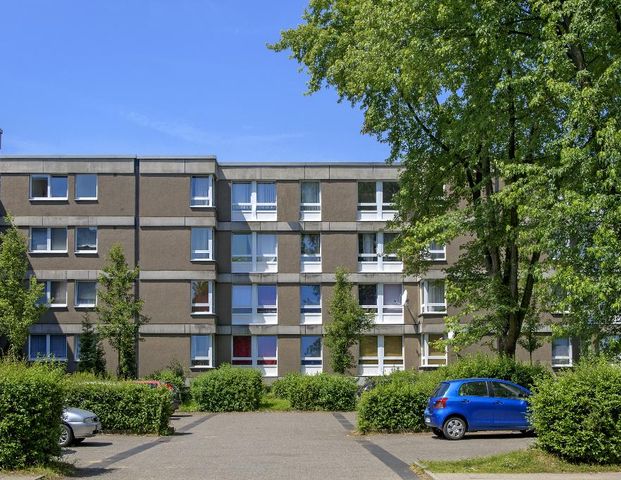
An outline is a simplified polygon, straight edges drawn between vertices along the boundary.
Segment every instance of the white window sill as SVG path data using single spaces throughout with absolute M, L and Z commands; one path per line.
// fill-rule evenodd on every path
M 29 199 L 30 201 L 37 202 L 41 201 L 42 202 L 56 201 L 57 202 L 64 202 L 68 201 L 68 197 L 34 197 Z
M 447 314 L 447 310 L 442 310 L 444 311 L 423 311 L 422 310 L 421 315 L 445 315 Z
M 30 251 L 27 253 L 32 254 L 68 254 L 68 250 L 40 250 L 36 251 Z
M 214 313 L 210 311 L 208 312 L 191 312 L 191 316 L 209 316 L 214 314 Z
M 73 307 L 78 308 L 95 308 L 96 306 L 96 304 L 79 304 L 81 305 L 76 305 Z
M 51 304 L 50 303 L 49 308 L 67 308 L 68 305 L 66 303 L 64 304 Z
M 214 205 L 192 204 L 190 204 L 190 208 L 205 209 L 214 208 Z
M 57 361 L 63 362 L 67 362 L 69 358 L 63 358 L 42 356 L 42 357 L 29 358 L 29 361 L 46 362 L 52 361 L 56 362 Z
M 76 197 L 75 200 L 77 202 L 83 201 L 88 202 L 98 201 L 98 198 L 96 197 Z
M 202 263 L 213 262 L 214 260 L 210 258 L 208 259 L 199 259 L 193 258 L 189 260 L 192 262 L 197 262 Z
M 83 250 L 79 251 L 75 251 L 74 254 L 77 255 L 94 255 L 98 254 L 98 251 L 96 250 Z

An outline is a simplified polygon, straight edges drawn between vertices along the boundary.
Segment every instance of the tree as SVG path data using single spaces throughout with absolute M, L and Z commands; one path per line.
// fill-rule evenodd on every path
M 619 163 L 621 16 L 618 0 L 513 0 L 509 1 L 427 0 L 311 0 L 300 26 L 283 32 L 280 41 L 270 47 L 278 51 L 291 50 L 292 57 L 308 69 L 310 94 L 327 85 L 335 88 L 340 98 L 361 106 L 365 114 L 363 131 L 391 145 L 390 162 L 400 161 L 403 168 L 397 201 L 399 213 L 395 226 L 403 230 L 397 246 L 409 273 L 424 274 L 431 264 L 424 252 L 432 241 L 447 243 L 459 237 L 468 239 L 457 262 L 447 270 L 449 301 L 462 309 L 459 315 L 447 318 L 447 329 L 456 333 L 451 342 L 456 347 L 495 337 L 500 354 L 514 356 L 523 325 L 536 303 L 535 286 L 544 281 L 554 237 L 577 196 L 581 212 L 593 211 L 595 196 L 603 191 L 619 212 Z M 611 231 L 619 234 L 618 218 L 614 217 Z M 621 298 L 613 280 L 616 298 Z M 461 322 L 469 314 L 470 322 Z
M 137 346 L 140 326 L 148 322 L 147 318 L 141 314 L 143 303 L 141 299 L 136 298 L 134 289 L 139 277 L 139 268 L 129 269 L 122 247 L 114 244 L 109 251 L 108 262 L 99 278 L 98 304 L 96 308 L 99 318 L 99 332 L 103 338 L 107 339 L 112 347 L 117 352 L 118 362 L 118 376 L 124 378 L 135 378 L 137 374 Z
M 8 343 L 6 352 L 9 358 L 15 360 L 22 357 L 24 346 L 28 339 L 30 326 L 36 323 L 48 307 L 40 301 L 43 296 L 45 288 L 43 284 L 38 283 L 34 275 L 27 278 L 29 267 L 27 252 L 27 244 L 25 239 L 15 226 L 11 218 L 7 217 L 4 221 L 10 225 L 0 236 L 0 335 L 6 337 Z
M 529 353 L 529 362 L 532 366 L 533 361 L 532 356 L 533 352 L 540 348 L 543 344 L 542 337 L 538 334 L 540 330 L 541 325 L 539 318 L 536 314 L 529 314 L 526 318 L 522 326 L 522 334 L 518 341 L 519 345 Z
M 105 353 L 99 335 L 91 323 L 89 319 L 88 313 L 85 313 L 82 323 L 82 332 L 80 336 L 80 341 L 79 372 L 91 372 L 96 375 L 104 375 L 106 371 Z
M 326 326 L 325 341 L 330 353 L 330 362 L 333 372 L 343 374 L 354 365 L 350 349 L 360 340 L 361 336 L 373 326 L 373 318 L 361 308 L 352 293 L 352 285 L 348 280 L 347 272 L 339 266 L 336 271 L 336 281 L 332 298 L 329 309 L 331 320 Z

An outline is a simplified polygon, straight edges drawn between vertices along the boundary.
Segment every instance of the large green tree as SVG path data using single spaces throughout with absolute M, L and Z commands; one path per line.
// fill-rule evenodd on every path
M 12 359 L 22 358 L 23 349 L 28 339 L 30 326 L 38 321 L 47 308 L 45 304 L 40 302 L 44 292 L 44 285 L 39 283 L 34 275 L 27 277 L 29 269 L 26 240 L 16 227 L 10 217 L 4 220 L 10 225 L 0 236 L 0 335 L 5 337 L 7 341 L 6 355 Z
M 467 239 L 456 264 L 447 269 L 449 301 L 460 308 L 460 315 L 447 318 L 448 328 L 456 333 L 451 341 L 456 347 L 493 337 L 500 352 L 513 357 L 525 320 L 537 304 L 536 285 L 548 281 L 542 272 L 550 270 L 551 252 L 559 246 L 558 225 L 563 221 L 560 204 L 571 216 L 573 191 L 580 200 L 583 214 L 593 205 L 592 197 L 606 182 L 605 176 L 618 176 L 618 153 L 621 29 L 619 0 L 436 0 L 311 0 L 300 26 L 284 31 L 274 50 L 290 50 L 294 59 L 307 68 L 311 94 L 326 85 L 335 88 L 339 96 L 364 110 L 364 131 L 391 145 L 390 161 L 402 162 L 398 225 L 403 232 L 397 245 L 409 272 L 423 274 L 431 265 L 425 253 L 430 241 L 450 242 L 459 237 Z
M 96 310 L 99 317 L 98 332 L 103 338 L 107 339 L 112 347 L 117 353 L 118 362 L 117 373 L 121 378 L 135 378 L 137 374 L 137 348 L 140 326 L 149 321 L 142 313 L 143 301 L 135 296 L 135 286 L 139 276 L 139 267 L 129 268 L 122 247 L 117 244 L 112 246 L 109 252 L 107 263 L 99 277 L 98 301 Z

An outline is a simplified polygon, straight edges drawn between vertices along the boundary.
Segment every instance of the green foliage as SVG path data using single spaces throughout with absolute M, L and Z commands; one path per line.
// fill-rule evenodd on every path
M 58 442 L 63 404 L 62 371 L 49 365 L 39 363 L 29 366 L 19 363 L 0 362 L 0 469 L 18 469 L 47 463 L 61 454 Z
M 170 383 L 176 387 L 179 394 L 181 403 L 185 403 L 191 400 L 190 390 L 186 383 L 186 376 L 182 365 L 176 360 L 170 363 L 167 368 L 155 372 L 145 377 L 145 379 L 160 380 L 158 381 Z
M 541 325 L 537 315 L 528 315 L 525 320 L 522 326 L 522 335 L 518 340 L 519 345 L 529 353 L 529 361 L 532 366 L 532 354 L 543 345 L 543 338 L 539 333 Z
M 313 375 L 302 375 L 294 373 L 287 375 L 273 384 L 272 391 L 276 396 L 289 400 L 291 404 L 291 408 L 297 410 L 347 411 L 355 410 L 357 388 L 355 378 L 324 373 Z
M 191 391 L 193 399 L 198 404 L 200 411 L 220 412 L 239 411 L 253 411 L 259 408 L 263 391 L 261 373 L 257 369 L 236 368 L 229 365 L 221 365 L 218 369 L 207 372 L 196 377 L 191 384 Z
M 531 421 L 538 435 L 537 443 L 543 449 L 570 461 L 599 464 L 621 463 L 621 437 L 619 433 L 621 426 L 621 366 L 609 364 L 605 358 L 592 358 L 582 361 L 572 369 L 559 374 L 556 378 L 549 378 L 538 383 L 534 395 L 530 397 L 531 409 Z
M 122 247 L 118 244 L 112 246 L 108 255 L 108 262 L 99 278 L 98 303 L 96 309 L 99 316 L 99 333 L 110 342 L 111 346 L 117 351 L 118 359 L 118 376 L 122 378 L 136 378 L 137 370 L 137 346 L 140 326 L 148 322 L 147 318 L 141 314 L 143 303 L 141 299 L 136 298 L 134 289 L 139 277 L 139 268 L 129 269 Z
M 90 322 L 86 313 L 82 322 L 82 331 L 80 337 L 80 360 L 78 368 L 80 372 L 89 372 L 95 375 L 102 376 L 106 374 L 106 363 L 104 350 L 99 335 Z
M 165 387 L 153 389 L 143 385 L 125 381 L 105 381 L 101 379 L 86 381 L 84 375 L 69 377 L 65 383 L 65 403 L 69 406 L 93 411 L 100 419 L 103 429 L 109 431 L 119 431 L 139 434 L 152 433 L 163 435 L 170 432 L 169 421 L 172 411 L 170 393 Z
M 13 223 L 11 217 L 6 217 L 5 221 L 10 225 L 0 236 L 0 335 L 6 337 L 8 344 L 7 355 L 14 360 L 22 357 L 23 348 L 28 338 L 30 326 L 37 322 L 47 309 L 47 305 L 37 304 L 44 292 L 44 285 L 38 283 L 34 274 L 25 282 L 29 268 L 29 262 L 27 256 L 27 245 L 26 240 Z
M 325 326 L 325 344 L 329 351 L 331 367 L 335 373 L 342 374 L 354 366 L 353 357 L 350 350 L 359 340 L 364 332 L 368 331 L 373 325 L 373 319 L 359 305 L 357 300 L 352 294 L 352 285 L 348 279 L 347 272 L 339 266 L 336 270 L 336 281 L 329 310 L 332 321 Z

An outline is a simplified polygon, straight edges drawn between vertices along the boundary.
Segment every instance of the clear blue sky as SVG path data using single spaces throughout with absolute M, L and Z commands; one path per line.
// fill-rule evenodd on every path
M 346 103 L 339 104 L 332 89 L 310 96 L 304 96 L 306 75 L 298 72 L 298 65 L 284 53 L 273 53 L 265 45 L 278 39 L 280 30 L 300 24 L 305 0 L 78 0 L 4 0 L 0 5 L 0 126 L 4 131 L 1 154 L 95 154 L 216 155 L 222 161 L 384 161 L 389 150 L 370 136 L 361 136 L 362 112 Z

